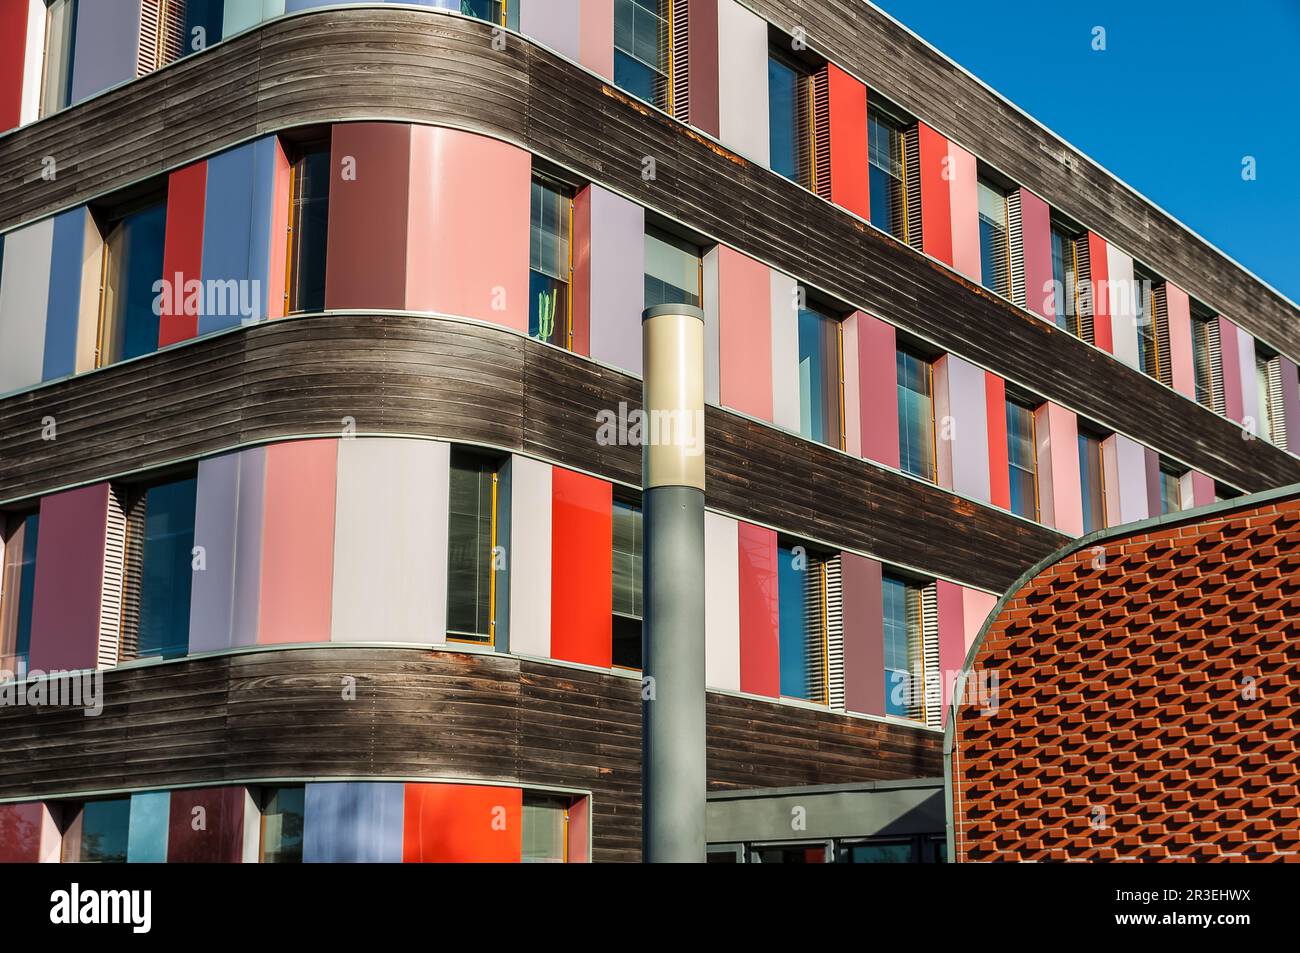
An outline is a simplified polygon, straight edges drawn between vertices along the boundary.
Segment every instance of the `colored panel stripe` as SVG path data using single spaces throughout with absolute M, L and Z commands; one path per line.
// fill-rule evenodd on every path
M 1218 316 L 1220 339 L 1222 378 L 1225 416 L 1239 423 L 1243 423 L 1244 410 L 1242 398 L 1242 376 L 1239 349 L 1239 329 L 1227 318 Z
M 594 186 L 589 186 L 580 190 L 574 198 L 572 248 L 573 279 L 571 293 L 572 350 L 578 354 L 590 357 L 592 253 L 592 236 L 591 193 Z
M 399 782 L 342 782 L 338 783 L 308 783 L 305 788 L 303 862 L 364 863 L 399 863 L 403 855 L 403 804 L 406 785 Z
M 515 454 L 511 461 L 511 494 L 510 557 L 507 561 L 508 584 L 512 625 L 510 636 L 511 652 L 545 658 L 551 656 L 552 502 L 552 467 L 548 464 Z
M 55 827 L 49 811 L 44 802 L 29 802 L 27 803 L 0 804 L 0 863 L 35 863 L 51 859 L 58 861 L 57 848 L 52 859 L 47 848 L 50 830 Z M 56 849 L 58 835 L 56 827 L 53 832 Z
M 985 387 L 985 371 L 953 355 L 945 355 L 935 362 L 933 374 L 936 422 L 938 436 L 937 445 L 938 471 L 940 484 L 962 494 L 987 502 L 990 497 L 990 478 Z
M 1075 536 L 1083 535 L 1083 521 L 1078 450 L 1077 418 L 1074 413 L 1053 403 L 1048 402 L 1041 405 L 1035 413 L 1040 519 L 1043 524 Z
M 94 228 L 88 209 L 82 206 L 57 215 L 54 219 L 42 379 L 49 380 L 89 369 L 86 359 L 78 360 L 79 340 L 81 336 L 80 318 L 83 307 L 83 297 L 98 289 L 100 248 L 96 248 L 92 263 L 87 231 Z M 92 264 L 91 274 L 94 284 L 88 287 L 86 281 L 88 269 Z M 98 303 L 92 300 L 87 302 L 92 308 Z
M 405 785 L 402 861 L 406 863 L 520 862 L 522 850 L 522 789 L 513 787 L 457 784 L 409 783 Z
M 953 262 L 949 181 L 948 141 L 924 123 L 918 123 L 918 139 L 920 168 L 923 251 L 951 266 Z
M 612 657 L 612 483 L 560 468 L 552 468 L 552 551 L 551 654 L 553 658 L 609 668 Z
M 1050 209 L 1046 202 L 1026 189 L 1021 189 L 1021 214 L 1026 305 L 1028 309 L 1050 321 L 1054 321 L 1054 281 L 1051 258 Z
M 896 359 L 897 351 L 895 328 L 879 319 L 858 312 L 858 362 L 861 434 L 861 453 L 863 457 L 896 468 L 900 464 L 899 447 L 897 375 Z
M 719 136 L 719 23 L 718 0 L 690 0 L 688 7 L 688 40 L 689 46 L 688 81 L 690 102 L 689 119 L 691 124 L 715 137 Z
M 28 28 L 28 15 L 32 8 L 29 0 L 0 0 L 0 132 L 16 128 L 22 120 L 26 65 Z
M 1113 347 L 1109 285 L 1109 267 L 1107 247 L 1105 241 L 1094 233 L 1088 232 L 1088 239 L 1092 288 L 1094 343 L 1097 347 L 1108 352 L 1113 352 Z
M 763 167 L 768 166 L 770 155 L 767 76 L 769 49 L 768 23 L 735 0 L 718 0 L 718 20 L 719 138 L 724 145 Z
M 1285 357 L 1279 357 L 1280 378 L 1283 395 L 1283 419 L 1286 425 L 1287 435 L 1287 448 L 1292 454 L 1300 455 L 1300 372 L 1294 362 Z
M 286 277 L 287 243 L 290 191 L 290 168 L 278 137 L 273 136 L 255 142 L 255 159 L 257 170 L 255 181 L 254 213 L 257 226 L 250 244 L 251 272 L 256 275 L 266 272 L 265 314 L 269 318 L 284 317 L 287 308 L 285 283 Z M 264 237 L 260 226 L 261 222 L 269 222 L 269 228 Z
M 269 445 L 266 450 L 260 598 L 259 643 L 325 642 L 330 640 L 338 439 L 319 439 Z
M 1190 303 L 1188 294 L 1170 282 L 1166 282 L 1165 288 L 1167 321 L 1173 388 L 1179 392 L 1195 400 L 1196 396 L 1194 375 Z
M 40 506 L 40 532 L 38 537 L 30 655 L 30 669 L 95 669 L 97 665 L 109 483 L 100 483 L 43 497 Z
M 843 388 L 845 449 L 852 457 L 862 457 L 862 422 L 861 381 L 858 330 L 861 313 L 855 312 L 844 319 L 841 325 L 843 372 Z
M 218 299 L 224 306 L 200 314 L 197 329 L 202 334 L 262 319 L 268 314 L 268 299 L 272 297 L 271 278 L 273 272 L 280 276 L 275 293 L 283 296 L 283 243 L 272 243 L 272 225 L 276 190 L 277 158 L 282 158 L 276 137 L 267 137 L 214 156 L 208 160 L 202 270 L 205 286 L 218 286 L 224 292 Z M 272 247 L 278 247 L 281 260 L 272 268 Z
M 166 863 L 168 858 L 169 822 L 171 794 L 167 791 L 132 793 L 130 801 L 127 860 L 131 863 Z
M 163 347 L 195 336 L 198 332 L 199 314 L 202 310 L 203 291 L 200 284 L 196 300 L 189 285 L 202 279 L 204 218 L 207 164 L 202 160 L 169 174 L 163 264 L 164 291 L 159 319 L 159 346 Z
M 772 697 L 778 697 L 780 686 L 779 663 L 779 608 L 777 566 L 777 535 L 773 530 L 741 522 L 738 526 L 738 575 L 740 642 L 740 687 L 742 691 Z
M 594 184 L 587 189 L 590 206 L 590 310 L 589 347 L 590 357 L 638 375 L 642 372 L 641 335 L 641 314 L 644 308 L 645 260 L 645 221 L 642 207 Z
M 978 182 L 977 161 L 973 154 L 950 142 L 948 146 L 953 267 L 976 283 L 981 280 L 981 267 L 978 210 Z
M 0 314 L 6 317 L 0 324 L 0 393 L 33 385 L 41 381 L 44 363 L 45 325 L 50 285 L 50 273 L 55 219 L 47 218 L 4 235 L 2 270 L 0 274 Z
M 772 421 L 772 387 L 770 375 L 762 371 L 772 366 L 771 337 L 771 285 L 768 267 L 725 246 L 717 246 L 718 288 L 719 380 L 721 404 L 765 421 Z
M 856 554 L 841 553 L 842 577 L 845 703 L 847 711 L 879 715 L 885 715 L 882 567 L 879 562 Z
M 1008 439 L 1006 427 L 1005 382 L 1002 378 L 990 372 L 985 372 L 985 386 L 988 456 L 990 487 L 990 502 L 1005 509 L 1010 509 L 1010 485 L 1008 465 Z
M 828 64 L 827 73 L 830 126 L 831 201 L 865 219 L 869 219 L 867 129 L 867 94 L 865 85 L 833 64 Z
M 796 305 L 796 280 L 772 269 L 770 273 L 771 293 L 771 365 L 772 423 L 796 433 L 800 432 L 801 417 L 798 326 L 799 314 Z M 762 373 L 758 368 L 751 368 L 750 373 Z
M 580 14 L 579 63 L 608 80 L 612 80 L 614 72 L 614 51 L 613 44 L 614 22 L 614 0 L 579 0 Z
M 963 666 L 965 655 L 965 613 L 963 603 L 964 588 L 956 584 L 938 579 L 935 584 L 936 588 L 940 676 L 942 680 L 943 718 L 947 718 L 956 678 Z
M 240 863 L 243 851 L 244 787 L 224 787 L 174 790 L 171 794 L 170 815 L 167 844 L 167 863 Z
M 106 89 L 136 77 L 140 29 L 140 0 L 96 0 L 78 3 L 75 35 L 71 101 L 77 103 Z
M 706 683 L 709 687 L 737 691 L 741 686 L 738 556 L 738 532 L 736 520 L 716 513 L 705 512 L 705 533 L 706 589 L 708 596 L 705 602 L 705 647 Z

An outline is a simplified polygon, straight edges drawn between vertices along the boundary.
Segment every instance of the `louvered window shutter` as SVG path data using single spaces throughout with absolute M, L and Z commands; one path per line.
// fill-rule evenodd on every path
M 903 132 L 903 175 L 904 185 L 903 208 L 903 234 L 906 242 L 915 250 L 923 250 L 922 220 L 921 211 L 921 180 L 919 156 L 919 127 L 914 124 Z
M 913 688 L 913 700 L 915 707 L 912 717 L 930 727 L 941 727 L 942 721 L 941 702 L 941 679 L 939 675 L 939 634 L 937 604 L 937 586 L 933 582 L 921 588 L 920 599 L 920 629 L 921 637 L 918 647 L 919 663 L 914 669 L 919 681 Z
M 1214 412 L 1222 416 L 1226 416 L 1225 394 L 1219 321 L 1215 318 L 1211 318 L 1207 323 L 1207 346 L 1211 377 L 1212 405 Z
M 139 636 L 140 604 L 143 569 L 143 547 L 147 496 L 141 492 L 132 492 L 129 497 L 123 496 L 125 515 L 125 536 L 122 580 L 122 599 L 118 661 L 129 661 L 139 657 Z
M 1012 189 L 1007 196 L 1007 239 L 1008 247 L 1005 259 L 1010 272 L 1010 297 L 1013 303 L 1022 309 L 1027 307 L 1026 285 L 1024 270 L 1022 209 L 1021 204 L 1021 195 L 1019 189 Z M 998 286 L 1004 288 L 1008 285 L 998 275 Z M 999 255 L 997 260 L 1002 261 L 1004 256 Z
M 119 660 L 121 641 L 121 628 L 125 591 L 125 557 L 127 524 L 125 491 L 113 486 L 108 495 L 108 507 L 103 564 L 97 664 L 100 669 L 115 666 Z
M 1161 283 L 1152 289 L 1152 306 L 1156 346 L 1155 363 L 1155 375 L 1160 381 L 1168 386 L 1173 386 L 1170 350 L 1166 285 Z
M 1072 242 L 1075 265 L 1075 287 L 1065 291 L 1074 295 L 1079 337 L 1090 344 L 1095 344 L 1095 310 L 1093 296 L 1094 292 L 1091 273 L 1090 246 L 1087 234 L 1074 237 Z
M 826 696 L 829 706 L 836 711 L 845 712 L 843 609 L 841 556 L 836 556 L 824 564 L 825 580 L 826 654 L 827 689 Z
M 164 0 L 141 0 L 139 18 L 139 34 L 136 76 L 142 77 L 156 70 L 159 65 L 161 33 Z
M 827 599 L 825 561 L 809 554 L 808 559 L 808 570 L 804 575 L 806 613 L 805 618 L 805 656 L 807 676 L 807 696 L 809 700 L 822 703 L 827 702 L 827 663 L 828 651 L 827 628 Z
M 813 93 L 813 169 L 814 191 L 824 199 L 831 200 L 831 158 L 830 135 L 829 84 L 829 66 L 823 65 L 811 78 Z
M 1272 441 L 1275 445 L 1285 450 L 1287 446 L 1287 422 L 1285 418 L 1284 399 L 1280 361 L 1277 356 L 1267 360 L 1267 411 L 1270 420 Z
M 669 0 L 669 68 L 671 87 L 669 112 L 675 118 L 683 122 L 690 123 L 689 74 L 689 20 L 690 0 Z
M 164 0 L 163 22 L 160 34 L 160 44 L 161 54 L 158 66 L 162 66 L 180 59 L 186 54 L 188 40 L 185 31 L 187 0 Z

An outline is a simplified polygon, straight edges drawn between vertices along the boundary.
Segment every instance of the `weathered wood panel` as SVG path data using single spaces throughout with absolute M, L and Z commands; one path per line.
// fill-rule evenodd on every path
M 640 855 L 640 682 L 635 679 L 494 655 L 393 648 L 332 647 L 258 652 L 107 671 L 104 676 L 104 711 L 88 719 L 80 709 L 0 707 L 0 797 L 31 799 L 124 788 L 142 789 L 239 780 L 346 777 L 472 779 L 590 789 L 593 795 L 594 860 L 637 861 Z M 707 703 L 709 779 L 712 788 L 761 787 L 939 776 L 942 739 L 935 732 L 711 692 Z M 343 677 L 356 679 L 355 700 L 343 700 Z

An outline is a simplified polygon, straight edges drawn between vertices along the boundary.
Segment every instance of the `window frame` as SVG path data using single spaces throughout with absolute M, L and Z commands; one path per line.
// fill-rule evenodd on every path
M 497 602 L 498 574 L 496 563 L 496 553 L 500 544 L 502 471 L 508 459 L 473 447 L 453 446 L 451 452 L 453 458 L 477 461 L 482 465 L 490 465 L 492 474 L 490 496 L 488 567 L 488 633 L 472 633 L 452 628 L 450 618 L 451 602 L 449 597 L 447 607 L 448 617 L 445 621 L 447 643 L 474 645 L 495 650 L 497 643 L 498 608 Z M 451 591 L 451 574 L 455 569 L 450 551 L 452 543 L 449 528 L 448 577 L 448 590 Z M 449 462 L 449 472 L 455 472 L 455 459 Z M 483 472 L 480 467 L 478 474 Z
M 772 118 L 773 102 L 769 83 L 768 122 L 769 170 L 806 189 L 812 190 L 814 185 L 816 162 L 816 110 L 813 72 L 808 65 L 777 44 L 770 42 L 768 46 L 767 68 L 770 72 L 772 61 L 794 74 L 793 112 L 791 126 L 795 134 L 793 143 L 795 171 L 793 178 L 777 169 L 772 162 L 772 139 L 774 132 Z
M 635 0 L 614 0 L 614 36 L 613 49 L 615 76 L 618 70 L 618 59 L 620 55 L 649 69 L 654 76 L 655 88 L 653 99 L 646 99 L 629 88 L 615 82 L 617 88 L 639 100 L 671 114 L 674 107 L 673 77 L 674 73 L 674 15 L 671 0 L 656 0 L 656 10 L 652 12 Z M 662 25 L 662 34 L 656 36 L 656 53 L 661 58 L 659 64 L 648 63 L 633 50 L 624 49 L 618 42 L 618 8 L 621 4 L 636 7 L 655 17 Z
M 1012 513 L 1035 522 L 1041 522 L 1041 502 L 1039 498 L 1039 482 L 1040 464 L 1038 458 L 1038 450 L 1036 429 L 1037 423 L 1037 407 L 1032 402 L 1008 393 L 1005 399 L 1006 409 L 1008 458 L 1007 462 L 1009 479 L 1017 470 L 1021 473 L 1028 473 L 1033 490 L 1033 515 L 1018 512 L 1015 508 L 1013 496 L 1011 500 L 1012 504 L 1009 508 Z M 1011 432 L 1011 407 L 1018 408 L 1027 415 L 1029 424 L 1029 443 L 1032 460 L 1032 468 L 1027 470 L 1013 459 L 1013 442 Z
M 908 214 L 909 195 L 907 185 L 907 148 L 906 137 L 909 123 L 875 103 L 869 102 L 867 114 L 868 156 L 868 181 L 874 167 L 891 183 L 890 206 L 890 220 L 884 223 L 876 222 L 874 216 L 871 220 L 873 225 L 905 243 L 909 243 Z M 879 150 L 874 148 L 873 125 L 886 130 L 886 137 L 897 145 L 898 155 L 894 158 L 898 167 L 897 175 L 878 161 Z M 870 190 L 871 195 L 875 195 L 875 190 Z
M 297 214 L 300 209 L 300 192 L 304 176 L 302 170 L 310 155 L 323 153 L 326 157 L 326 186 L 323 198 L 328 221 L 328 210 L 332 189 L 333 164 L 332 153 L 332 136 L 314 138 L 285 148 L 289 169 L 283 309 L 283 313 L 287 316 L 317 312 L 301 307 L 300 270 L 302 228 Z M 321 309 L 325 309 L 326 299 L 323 288 L 321 298 Z M 326 253 L 325 267 L 329 261 Z
M 529 261 L 529 277 L 535 274 L 563 284 L 564 308 L 563 327 L 560 331 L 562 343 L 555 341 L 553 332 L 551 341 L 531 334 L 533 307 L 531 286 L 529 290 L 529 336 L 531 340 L 553 345 L 572 352 L 574 343 L 573 303 L 574 273 L 574 256 L 575 188 L 559 179 L 534 169 L 530 182 Z M 533 252 L 532 241 L 532 190 L 537 186 L 558 195 L 564 203 L 563 215 L 565 220 L 565 266 L 566 276 L 562 279 L 532 267 Z
M 828 605 L 828 564 L 834 555 L 802 540 L 791 537 L 779 537 L 777 550 L 778 568 L 777 592 L 778 602 L 778 690 L 780 697 L 829 707 L 831 690 L 829 665 L 830 637 Z M 809 697 L 786 692 L 781 684 L 780 658 L 786 639 L 795 637 L 786 632 L 782 622 L 781 600 L 783 571 L 800 573 L 804 615 L 802 633 L 795 633 L 802 644 L 806 658 L 812 645 L 812 639 L 817 638 L 816 654 L 820 662 L 820 672 L 816 678 L 820 687 L 820 697 L 812 697 L 810 672 L 806 675 L 805 688 Z M 800 547 L 804 550 L 806 565 L 803 570 L 784 569 L 793 555 L 793 549 Z M 810 605 L 807 598 L 810 582 L 817 588 L 816 605 Z M 813 634 L 809 614 L 816 623 L 817 633 Z M 815 581 L 804 575 L 813 572 L 816 576 Z
M 1080 427 L 1077 432 L 1078 454 L 1080 461 L 1080 477 L 1084 530 L 1085 534 L 1102 530 L 1108 527 L 1106 507 L 1106 489 L 1104 439 L 1087 429 Z M 1097 469 L 1097 501 L 1100 518 L 1097 525 L 1090 530 L 1087 525 L 1089 521 L 1089 501 L 1083 492 L 1084 480 L 1083 464 L 1084 440 L 1094 443 Z
M 896 363 L 898 353 L 924 365 L 927 390 L 926 395 L 929 401 L 928 436 L 930 471 L 928 475 L 915 473 L 904 465 L 903 455 L 902 432 L 903 418 L 900 401 L 899 410 L 899 444 L 900 454 L 899 467 L 900 471 L 929 483 L 938 485 L 937 429 L 935 417 L 936 411 L 934 389 L 934 359 L 924 356 L 921 352 L 900 344 L 896 349 Z M 896 388 L 905 389 L 902 381 L 896 379 L 895 384 Z
M 1011 245 L 1009 191 L 983 174 L 977 176 L 977 221 L 979 228 L 981 265 L 980 285 L 987 290 L 1009 300 L 1012 296 L 1012 283 L 1013 267 Z M 996 231 L 993 248 L 989 252 L 990 262 L 996 262 L 1001 258 L 1003 282 L 1001 288 L 996 284 L 997 272 L 987 278 L 983 274 L 985 253 L 984 244 L 985 240 L 983 227 L 985 223 Z M 992 221 L 983 211 L 979 202 L 981 190 L 989 192 L 998 197 L 1002 208 L 1000 223 Z

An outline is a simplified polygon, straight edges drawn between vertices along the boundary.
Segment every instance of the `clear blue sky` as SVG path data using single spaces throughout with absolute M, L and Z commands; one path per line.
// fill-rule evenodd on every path
M 976 76 L 1293 300 L 1300 301 L 1300 73 L 1300 0 L 1239 0 L 1232 2 L 1153 0 L 873 0 L 879 6 Z M 1242 181 L 1242 158 L 1255 156 L 1257 180 Z M 1106 51 L 1092 50 L 1093 27 L 1106 29 Z M 1141 249 L 1126 249 L 1141 259 Z

